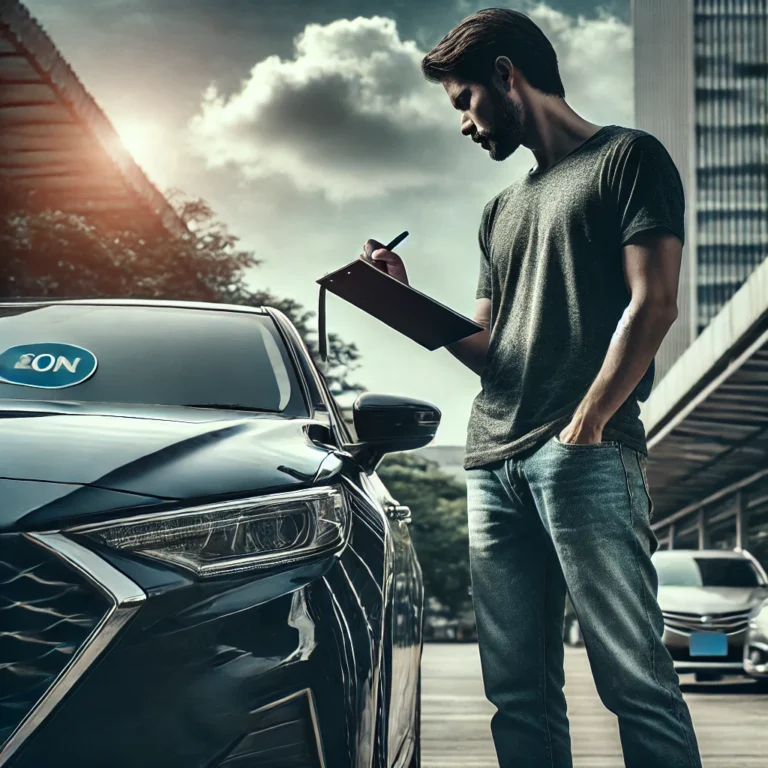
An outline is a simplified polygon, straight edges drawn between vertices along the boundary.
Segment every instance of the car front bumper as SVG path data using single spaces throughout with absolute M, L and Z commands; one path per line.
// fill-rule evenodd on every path
M 726 656 L 711 657 L 707 656 L 691 656 L 690 651 L 690 634 L 681 632 L 665 627 L 663 638 L 663 642 L 673 659 L 675 668 L 678 673 L 687 673 L 706 672 L 722 675 L 743 675 L 745 671 L 744 650 L 747 631 L 742 631 L 728 635 L 728 652 Z
M 113 551 L 88 549 L 61 535 L 0 535 L 3 572 L 6 630 L 0 643 L 3 714 L 0 731 L 0 765 L 4 768 L 103 768 L 179 768 L 183 766 L 288 765 L 291 759 L 308 768 L 348 768 L 373 758 L 373 734 L 379 719 L 378 699 L 380 622 L 370 618 L 380 612 L 380 588 L 370 569 L 352 554 L 248 578 L 224 578 L 202 583 L 155 563 L 126 558 Z

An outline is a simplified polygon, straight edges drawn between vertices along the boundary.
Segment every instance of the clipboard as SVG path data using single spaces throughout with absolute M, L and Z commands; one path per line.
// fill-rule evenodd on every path
M 321 356 L 325 359 L 326 340 L 325 325 L 325 291 L 329 291 L 383 322 L 390 327 L 431 351 L 482 331 L 484 327 L 417 290 L 390 276 L 364 259 L 358 258 L 343 267 L 320 278 L 317 282 L 320 286 L 319 321 Z

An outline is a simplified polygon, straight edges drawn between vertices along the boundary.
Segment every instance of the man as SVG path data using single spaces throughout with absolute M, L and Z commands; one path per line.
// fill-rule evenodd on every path
M 684 198 L 679 174 L 661 143 L 643 131 L 588 123 L 566 104 L 555 52 L 542 31 L 522 13 L 492 8 L 467 17 L 422 60 L 425 77 L 441 84 L 460 115 L 461 131 L 500 162 L 524 145 L 534 153 L 537 166 L 490 201 L 483 212 L 479 234 L 481 255 L 475 319 L 488 329 L 449 347 L 459 360 L 481 376 L 482 390 L 473 404 L 466 454 L 472 582 L 486 695 L 497 708 L 491 726 L 501 768 L 568 768 L 572 763 L 564 684 L 562 630 L 566 589 L 571 596 L 601 700 L 617 716 L 627 768 L 696 768 L 701 765 L 694 731 L 671 659 L 661 641 L 663 621 L 656 599 L 657 579 L 650 557 L 658 545 L 649 523 L 652 510 L 645 473 L 646 443 L 638 403 L 650 394 L 655 353 L 677 315 L 676 300 L 683 239 Z M 392 277 L 408 282 L 401 259 L 370 240 L 365 249 Z

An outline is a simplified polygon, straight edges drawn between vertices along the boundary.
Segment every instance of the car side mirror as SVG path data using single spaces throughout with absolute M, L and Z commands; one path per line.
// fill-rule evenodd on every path
M 441 417 L 441 411 L 430 403 L 406 397 L 369 393 L 364 393 L 357 398 L 353 406 L 353 420 L 360 448 L 364 447 L 367 458 L 364 462 L 368 471 L 372 471 L 386 453 L 411 450 L 426 446 L 434 439 Z

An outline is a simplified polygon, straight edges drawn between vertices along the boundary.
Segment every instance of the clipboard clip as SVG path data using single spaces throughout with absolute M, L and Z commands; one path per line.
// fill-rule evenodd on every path
M 323 363 L 327 363 L 328 353 L 328 342 L 326 322 L 326 290 L 325 286 L 321 285 L 319 290 L 318 309 L 318 331 L 319 337 L 318 341 L 320 357 Z
M 328 357 L 328 341 L 326 315 L 326 288 L 322 284 L 319 291 L 318 304 L 318 344 L 320 357 L 323 363 L 327 363 Z M 404 231 L 383 247 L 387 250 L 392 250 L 398 245 L 409 235 L 409 231 Z M 367 254 L 365 260 L 374 266 L 374 262 Z

